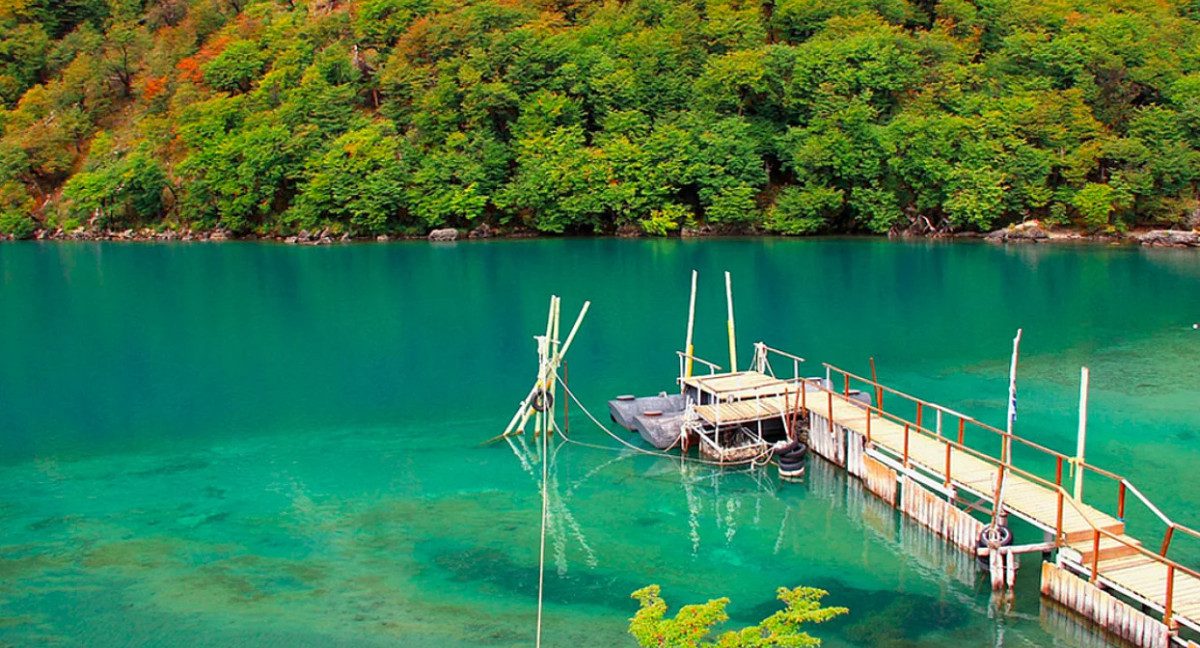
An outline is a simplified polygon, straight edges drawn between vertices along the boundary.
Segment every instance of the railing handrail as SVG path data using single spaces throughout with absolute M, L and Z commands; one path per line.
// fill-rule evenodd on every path
M 1163 522 L 1168 526 L 1176 524 L 1145 496 L 1130 482 L 1126 479 L 1122 479 L 1121 482 L 1130 491 L 1149 509 Z
M 1168 557 L 1167 553 L 1173 530 L 1178 529 L 1199 539 L 1200 532 L 1173 522 L 1159 510 L 1126 479 L 1121 478 L 1120 482 L 1124 489 L 1133 490 L 1136 496 L 1168 524 L 1160 553 L 1155 553 L 1130 536 L 1114 533 L 1096 524 L 1084 503 L 1076 499 L 1059 483 L 1054 483 L 1012 465 L 1010 456 L 1007 462 L 933 432 L 873 405 L 850 401 L 865 408 L 867 416 L 867 434 L 869 438 L 872 412 L 876 412 L 883 418 L 904 422 L 906 432 L 904 453 L 905 469 L 908 470 L 908 434 L 915 431 L 947 445 L 947 462 L 945 479 L 950 483 L 950 448 L 956 448 L 985 462 L 999 467 L 998 474 L 1001 480 L 1006 469 L 1043 485 L 1057 495 L 1058 502 L 1054 544 L 1060 547 L 1066 543 L 1062 516 L 1065 504 L 1075 510 L 1091 530 L 1093 541 L 1091 564 L 1086 566 L 1094 583 L 1100 576 L 1100 554 L 1099 543 L 1102 535 L 1167 568 L 1166 587 L 1163 597 L 1163 622 L 1170 627 L 1175 611 L 1174 575 L 1177 570 L 1200 580 L 1200 572 Z M 850 399 L 818 381 L 818 390 L 827 392 L 829 399 L 835 394 L 846 401 Z M 1059 456 L 1057 480 L 1062 481 L 1062 456 Z M 830 424 L 833 425 L 832 412 L 829 412 Z M 826 363 L 827 369 L 837 369 Z M 819 413 L 819 406 L 812 410 Z M 934 468 L 925 468 L 936 472 Z
M 788 358 L 802 363 L 807 362 L 805 358 L 771 347 L 763 343 L 760 342 L 756 344 L 761 348 L 768 352 Z
M 822 363 L 826 368 L 858 381 L 867 383 L 879 389 L 913 402 L 953 416 L 965 422 L 969 422 L 982 429 L 1007 438 L 1045 453 L 1068 460 L 1073 458 L 1035 442 L 992 426 L 980 420 L 947 407 L 900 391 L 868 378 L 862 376 L 828 363 Z M 1085 467 L 1120 480 L 1120 475 L 1086 464 L 1081 464 Z
M 1023 469 L 1003 462 L 987 453 L 955 441 L 947 437 L 938 435 L 934 432 L 894 414 L 880 409 L 876 407 L 863 404 L 870 411 L 882 417 L 908 426 L 910 432 L 914 432 L 950 446 L 955 449 L 981 460 L 996 467 L 1002 466 L 1009 471 L 1051 489 L 1057 489 L 1058 485 L 1047 479 Z M 825 390 L 840 396 L 835 390 Z
M 690 359 L 705 365 L 714 370 L 720 371 L 722 367 L 714 363 L 698 357 L 693 354 L 690 354 L 684 351 L 676 350 L 676 355 L 683 359 Z
M 1092 529 L 1161 562 L 1200 578 L 1200 573 L 1177 562 L 1165 555 L 1172 530 L 1179 530 L 1190 536 L 1200 539 L 1200 532 L 1185 525 L 1179 524 L 1166 515 L 1146 497 L 1127 479 L 1103 469 L 1073 461 L 1072 457 L 1047 449 L 1049 454 L 1065 462 L 1070 462 L 1114 479 L 1128 489 L 1166 525 L 1168 529 L 1162 553 L 1156 553 L 1147 549 L 1140 544 L 1135 545 L 1128 542 L 1102 528 L 1080 507 L 1083 503 L 1075 499 L 1062 485 L 1013 465 L 1010 458 L 1007 463 L 987 453 L 957 442 L 876 406 L 855 403 L 885 418 L 906 425 L 910 431 L 931 438 L 994 466 L 1002 466 L 1007 470 L 1056 492 L 1079 513 Z M 823 362 L 826 368 L 868 383 L 914 401 L 922 403 L 943 411 L 947 409 L 898 391 Z M 841 392 L 818 383 L 818 388 L 845 398 Z M 963 420 L 975 422 L 983 427 L 1008 435 L 969 417 Z M 1029 442 L 1032 446 L 1041 447 L 1036 444 Z
M 1052 449 L 1014 434 L 1010 435 L 1005 431 L 968 416 L 964 416 L 945 407 L 916 397 L 830 364 L 822 363 L 826 368 L 914 402 L 954 415 L 964 421 L 972 423 L 978 427 L 1010 439 L 1058 459 L 1069 462 L 1077 468 L 1090 471 L 1119 483 L 1124 482 L 1125 486 L 1133 490 L 1142 502 L 1150 506 L 1149 500 L 1140 493 L 1126 477 L 1114 472 L 1088 463 L 1077 461 L 1075 457 Z M 1166 523 L 1178 525 L 1154 506 L 1155 514 Z M 1011 468 L 1011 458 L 1009 464 Z

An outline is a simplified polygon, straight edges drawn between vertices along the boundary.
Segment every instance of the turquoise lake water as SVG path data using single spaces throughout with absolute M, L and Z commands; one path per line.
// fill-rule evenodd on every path
M 870 355 L 889 384 L 1003 426 L 1012 335 L 1023 326 L 1018 433 L 1065 452 L 1074 451 L 1079 366 L 1092 369 L 1088 459 L 1126 475 L 1178 521 L 1200 526 L 1200 311 L 1200 256 L 1190 251 L 829 239 L 671 241 L 568 239 L 430 244 L 410 243 L 311 248 L 264 244 L 3 244 L 0 254 L 0 646 L 531 646 L 536 602 L 539 508 L 537 481 L 507 445 L 478 446 L 502 430 L 537 370 L 533 335 L 545 327 L 547 297 L 559 293 L 567 323 L 585 298 L 594 304 L 568 357 L 571 386 L 597 414 L 614 394 L 671 390 L 683 341 L 690 269 L 700 269 L 697 354 L 726 364 L 723 270 L 733 271 L 740 358 L 747 363 L 756 340 L 806 356 L 812 375 L 827 361 L 867 374 Z M 772 473 L 719 472 L 674 461 L 568 444 L 557 450 L 552 477 L 553 524 L 547 547 L 545 643 L 550 646 L 627 646 L 632 590 L 657 582 L 672 606 L 728 595 L 735 622 L 752 623 L 775 611 L 777 586 L 819 585 L 852 614 L 813 630 L 831 646 L 1102 646 L 1105 642 L 1058 616 L 1038 599 L 1036 560 L 1025 563 L 1013 602 L 999 605 L 967 563 L 817 460 L 803 484 L 781 484 Z M 616 445 L 573 409 L 570 429 L 575 440 Z M 1163 528 L 1131 504 L 1130 528 L 1157 543 Z M 1086 500 L 1111 510 L 1116 493 L 1095 483 Z M 1178 539 L 1171 555 L 1197 563 L 1200 544 Z

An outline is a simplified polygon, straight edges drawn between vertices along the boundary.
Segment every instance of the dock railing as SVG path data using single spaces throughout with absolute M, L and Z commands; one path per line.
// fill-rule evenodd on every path
M 909 438 L 914 434 L 938 441 L 945 445 L 944 485 L 948 487 L 951 483 L 953 450 L 970 455 L 996 468 L 999 477 L 996 488 L 1000 487 L 1006 473 L 1017 475 L 1054 492 L 1057 497 L 1055 545 L 1060 547 L 1067 543 L 1062 521 L 1065 507 L 1069 506 L 1077 512 L 1091 529 L 1093 544 L 1090 577 L 1094 582 L 1098 575 L 1100 538 L 1108 538 L 1164 566 L 1167 576 L 1164 616 L 1164 622 L 1171 626 L 1175 575 L 1181 572 L 1200 579 L 1199 572 L 1167 556 L 1176 531 L 1200 540 L 1200 531 L 1174 521 L 1150 500 L 1125 477 L 982 422 L 951 409 L 905 393 L 825 362 L 826 373 L 834 389 L 819 385 L 820 389 L 830 392 L 827 417 L 832 421 L 832 395 L 839 386 L 831 380 L 835 374 L 841 378 L 840 394 L 848 399 L 854 383 L 869 387 L 876 399 L 873 405 L 857 403 L 867 411 L 866 440 L 871 443 L 871 413 L 904 427 L 904 440 L 900 458 L 905 468 L 909 469 Z M 1114 533 L 1095 522 L 1081 503 L 1064 486 L 1064 465 L 1093 473 L 1116 485 L 1116 519 L 1124 521 L 1127 495 L 1130 493 L 1166 526 L 1158 553 L 1125 535 Z M 1054 462 L 1055 481 L 1015 465 L 1007 450 L 1013 441 Z M 965 444 L 968 427 L 1000 437 L 1000 458 Z M 882 409 L 885 393 L 915 406 L 915 422 Z M 944 434 L 944 417 L 956 421 L 956 434 L 953 438 Z M 934 431 L 925 427 L 925 412 L 935 412 L 936 424 Z M 809 410 L 821 414 L 819 403 Z
M 769 346 L 760 341 L 754 344 L 755 350 L 755 359 L 754 363 L 756 371 L 778 378 L 770 361 L 770 356 L 774 355 L 786 360 L 790 360 L 792 364 L 793 374 L 791 380 L 798 381 L 801 379 L 800 370 L 800 365 L 807 361 L 803 358 L 795 355 Z
M 708 367 L 710 376 L 722 370 L 721 366 L 688 353 L 684 351 L 676 351 L 679 363 L 679 376 L 677 380 L 682 388 L 683 380 L 688 377 L 687 373 L 689 366 L 689 361 L 702 364 Z

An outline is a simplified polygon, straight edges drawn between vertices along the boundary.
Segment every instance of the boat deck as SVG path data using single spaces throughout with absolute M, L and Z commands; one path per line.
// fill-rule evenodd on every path
M 781 395 L 789 391 L 794 394 L 796 389 L 796 381 L 780 379 L 757 371 L 741 371 L 737 372 L 684 378 L 682 382 L 685 387 L 691 387 L 711 395 L 722 401 L 733 401 Z
M 716 402 L 695 407 L 695 411 L 703 421 L 712 425 L 738 424 L 779 417 L 795 408 L 800 381 L 779 379 L 756 371 L 742 371 L 733 373 L 689 377 L 682 380 L 685 387 L 691 387 L 714 396 Z M 808 380 L 804 382 L 807 395 L 815 398 L 822 392 L 819 386 Z

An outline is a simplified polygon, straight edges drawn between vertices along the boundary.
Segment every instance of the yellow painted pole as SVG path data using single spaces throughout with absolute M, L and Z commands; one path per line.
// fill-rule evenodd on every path
M 685 378 L 693 376 L 693 360 L 694 348 L 693 343 L 694 323 L 698 273 L 696 270 L 693 270 L 692 276 L 686 339 L 684 350 L 687 355 L 685 359 Z
M 728 311 L 727 322 L 730 363 L 730 368 L 731 372 L 737 372 L 736 344 L 733 303 L 731 281 L 731 275 L 727 270 L 725 274 L 727 294 L 727 307 Z

